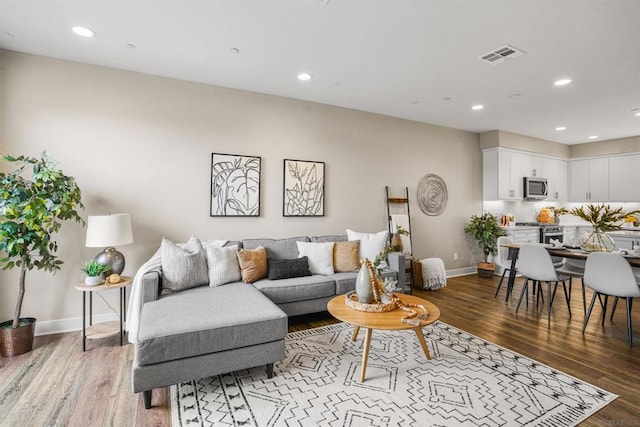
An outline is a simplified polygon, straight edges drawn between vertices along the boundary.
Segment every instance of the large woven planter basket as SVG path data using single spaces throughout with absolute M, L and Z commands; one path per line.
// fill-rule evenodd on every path
M 32 350 L 33 344 L 36 320 L 35 318 L 21 318 L 20 322 L 29 322 L 28 324 L 15 328 L 11 328 L 12 321 L 7 321 L 0 324 L 0 357 L 11 357 L 26 353 Z

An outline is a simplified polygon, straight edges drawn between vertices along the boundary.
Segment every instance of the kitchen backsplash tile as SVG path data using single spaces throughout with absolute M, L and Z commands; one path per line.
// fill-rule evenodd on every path
M 583 203 L 562 203 L 542 201 L 537 202 L 523 201 L 483 201 L 483 211 L 492 213 L 499 218 L 503 215 L 511 214 L 515 216 L 516 222 L 533 222 L 537 221 L 537 217 L 540 210 L 544 207 L 550 206 L 559 207 L 563 206 L 569 209 L 583 205 Z M 560 224 L 582 225 L 587 223 L 579 218 L 571 215 L 564 215 L 560 217 Z M 622 207 L 625 211 L 640 210 L 640 203 L 609 203 L 613 208 Z

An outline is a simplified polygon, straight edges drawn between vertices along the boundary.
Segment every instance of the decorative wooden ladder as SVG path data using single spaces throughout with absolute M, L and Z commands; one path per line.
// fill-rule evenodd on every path
M 389 187 L 385 186 L 385 193 L 386 208 L 389 236 L 389 244 L 391 243 L 391 239 L 396 230 L 393 227 L 391 207 L 396 205 L 397 209 L 392 213 L 397 214 L 406 214 L 408 219 L 409 242 L 411 249 L 408 255 L 405 253 L 405 273 L 406 281 L 402 286 L 403 292 L 412 293 L 414 275 L 413 274 L 413 246 L 412 239 L 410 209 L 408 187 L 404 187 L 404 197 L 390 197 L 389 192 Z

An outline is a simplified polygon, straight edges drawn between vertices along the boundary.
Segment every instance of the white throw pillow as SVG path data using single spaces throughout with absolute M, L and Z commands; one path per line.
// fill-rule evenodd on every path
M 241 275 L 237 257 L 237 245 L 226 247 L 210 247 L 206 248 L 206 254 L 208 269 L 209 286 L 214 287 L 241 280 Z
M 378 255 L 383 250 L 385 245 L 388 241 L 389 235 L 388 231 L 383 231 L 376 233 L 361 233 L 347 229 L 346 232 L 349 241 L 360 240 L 360 260 L 366 258 L 373 263 Z M 377 268 L 387 268 L 387 264 L 385 260 Z
M 312 274 L 329 275 L 334 274 L 333 261 L 333 242 L 320 243 L 310 242 L 299 242 L 298 240 L 297 245 L 299 254 L 298 257 L 307 256 L 309 261 L 309 268 Z
M 208 283 L 206 256 L 204 252 L 202 244 L 197 237 L 192 236 L 187 243 L 178 245 L 168 239 L 163 238 L 161 246 L 162 271 L 163 275 L 162 285 L 164 294 L 171 292 L 177 292 Z

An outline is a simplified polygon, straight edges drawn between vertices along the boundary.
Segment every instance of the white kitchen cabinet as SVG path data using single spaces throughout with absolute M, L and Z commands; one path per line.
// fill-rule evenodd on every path
M 640 246 L 640 234 L 630 234 L 610 233 L 609 235 L 612 237 L 615 243 L 616 249 L 623 249 L 632 250 Z
M 516 180 L 512 178 L 511 170 L 516 171 L 520 166 L 521 158 L 512 152 L 493 149 L 483 151 L 483 200 L 515 200 L 522 199 L 522 184 L 516 186 Z
M 507 236 L 511 239 L 513 243 L 519 244 L 532 243 L 540 243 L 540 231 L 539 227 L 518 227 L 516 228 L 511 228 L 504 230 L 507 232 Z
M 509 194 L 512 199 L 521 200 L 524 198 L 523 189 L 524 186 L 523 181 L 523 176 L 530 176 L 525 174 L 529 169 L 529 161 L 526 155 L 518 153 L 508 152 L 509 164 Z
M 523 200 L 523 177 L 543 177 L 551 180 L 551 178 L 545 175 L 545 163 L 547 170 L 553 170 L 554 195 L 550 198 L 554 201 L 561 201 L 566 200 L 566 162 L 563 161 L 511 150 L 497 149 L 488 149 L 483 151 L 483 200 Z M 558 193 L 557 198 L 554 193 Z
M 601 202 L 609 200 L 609 158 L 596 158 L 594 159 L 571 160 L 569 165 L 570 173 L 570 201 L 575 202 Z
M 578 244 L 577 227 L 573 226 L 564 226 L 563 229 L 563 244 L 571 246 L 575 246 Z
M 526 154 L 520 154 L 522 157 L 522 162 L 521 167 L 518 172 L 521 174 L 521 177 L 543 177 L 543 158 L 539 156 Z
M 609 196 L 608 201 L 615 202 L 633 202 L 640 201 L 640 155 L 626 155 L 624 156 L 615 156 L 609 157 Z
M 558 159 L 546 158 L 542 158 L 542 177 L 547 178 L 548 182 L 548 195 L 547 200 L 559 202 L 567 202 L 567 167 L 568 169 L 567 161 Z

